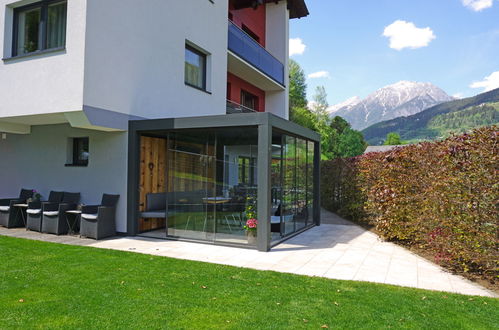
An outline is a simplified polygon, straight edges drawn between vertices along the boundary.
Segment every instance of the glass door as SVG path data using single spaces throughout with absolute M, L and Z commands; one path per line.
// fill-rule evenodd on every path
M 167 194 L 168 210 L 168 225 L 167 234 L 171 236 L 192 239 L 213 241 L 215 230 L 215 208 L 208 202 L 215 194 L 216 182 L 215 177 L 216 173 L 215 138 L 210 132 L 193 130 L 191 131 L 171 133 L 168 144 L 168 168 L 167 172 L 168 190 Z

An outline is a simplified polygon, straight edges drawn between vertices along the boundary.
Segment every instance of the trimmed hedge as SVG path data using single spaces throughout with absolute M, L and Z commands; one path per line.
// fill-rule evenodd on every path
M 371 224 L 385 240 L 398 241 L 421 248 L 432 255 L 437 263 L 456 271 L 480 275 L 492 281 L 498 280 L 498 250 L 499 164 L 498 160 L 499 134 L 497 125 L 478 129 L 469 134 L 455 136 L 439 142 L 426 142 L 395 149 L 387 152 L 372 153 L 349 159 L 340 159 L 322 162 L 321 185 L 321 197 L 324 208 L 351 219 Z

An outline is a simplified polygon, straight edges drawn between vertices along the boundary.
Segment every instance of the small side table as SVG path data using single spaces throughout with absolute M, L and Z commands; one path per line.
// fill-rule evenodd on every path
M 26 212 L 28 208 L 28 204 L 14 204 L 13 207 L 16 207 L 21 214 L 22 222 L 23 220 L 24 227 L 26 227 L 27 223 L 26 224 L 26 219 L 25 212 Z
M 82 211 L 80 210 L 70 210 L 66 211 L 66 219 L 68 226 L 69 230 L 68 231 L 68 235 L 75 235 L 76 233 L 76 225 L 81 221 L 81 217 Z M 71 217 L 72 221 L 70 219 Z

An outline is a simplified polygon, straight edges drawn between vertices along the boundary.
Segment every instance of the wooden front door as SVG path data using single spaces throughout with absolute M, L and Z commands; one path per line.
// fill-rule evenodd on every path
M 141 212 L 145 211 L 146 201 L 146 195 L 149 193 L 159 193 L 167 191 L 166 183 L 167 157 L 167 138 L 160 138 L 143 136 L 141 137 L 140 170 L 139 205 L 139 211 Z M 147 219 L 139 218 L 139 233 L 165 228 L 166 224 L 165 219 Z

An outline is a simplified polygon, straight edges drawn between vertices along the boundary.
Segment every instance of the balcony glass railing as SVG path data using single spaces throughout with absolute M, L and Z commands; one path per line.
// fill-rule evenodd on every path
M 245 113 L 253 113 L 257 112 L 256 110 L 249 108 L 232 101 L 228 100 L 227 101 L 227 109 L 226 113 L 228 114 Z
M 250 36 L 232 22 L 229 20 L 228 45 L 228 49 L 252 65 L 260 71 L 268 76 L 280 84 L 284 86 L 284 65 L 272 55 L 263 47 Z

